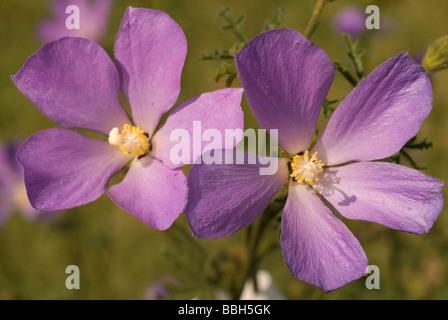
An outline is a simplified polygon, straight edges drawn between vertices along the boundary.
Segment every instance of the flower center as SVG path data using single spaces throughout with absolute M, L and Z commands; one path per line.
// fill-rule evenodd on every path
M 110 131 L 108 140 L 110 145 L 118 146 L 122 150 L 125 155 L 130 154 L 133 156 L 140 156 L 145 155 L 148 151 L 150 146 L 149 141 L 149 135 L 143 130 L 138 127 L 132 126 L 128 124 L 125 124 L 121 133 L 119 133 L 119 129 L 116 127 Z
M 317 151 L 311 156 L 309 156 L 309 152 L 307 150 L 302 154 L 298 154 L 293 157 L 293 161 L 291 163 L 291 172 L 290 176 L 294 178 L 299 184 L 304 181 L 308 184 L 310 184 L 314 181 L 318 181 L 319 177 L 318 176 L 323 170 L 324 163 L 320 160 L 316 158 Z

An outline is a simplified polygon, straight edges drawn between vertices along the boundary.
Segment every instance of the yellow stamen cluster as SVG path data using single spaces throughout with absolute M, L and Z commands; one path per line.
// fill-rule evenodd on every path
M 126 124 L 123 127 L 121 134 L 116 126 L 110 131 L 108 140 L 111 145 L 117 146 L 122 150 L 125 155 L 129 154 L 133 156 L 138 156 L 146 154 L 149 149 L 149 140 L 148 136 L 145 131 L 137 127 Z
M 316 158 L 317 152 L 315 152 L 310 158 L 308 150 L 301 155 L 295 155 L 291 164 L 291 172 L 290 176 L 295 179 L 298 183 L 302 183 L 304 180 L 307 184 L 311 184 L 314 181 L 318 181 L 319 177 L 318 176 L 323 170 L 324 163 L 320 160 Z

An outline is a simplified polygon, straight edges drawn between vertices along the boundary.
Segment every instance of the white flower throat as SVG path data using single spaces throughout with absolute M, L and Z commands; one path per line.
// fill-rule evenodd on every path
M 143 156 L 147 153 L 150 148 L 149 137 L 148 133 L 138 127 L 132 126 L 126 123 L 123 127 L 121 134 L 116 126 L 110 131 L 108 140 L 110 145 L 118 146 L 122 150 L 125 155 L 129 154 L 133 156 Z
M 311 157 L 308 151 L 306 151 L 302 154 L 298 154 L 293 157 L 293 161 L 291 163 L 291 172 L 290 176 L 294 179 L 299 183 L 306 182 L 304 183 L 310 184 L 314 181 L 319 181 L 319 175 L 323 170 L 324 163 L 316 157 L 317 153 L 316 151 Z

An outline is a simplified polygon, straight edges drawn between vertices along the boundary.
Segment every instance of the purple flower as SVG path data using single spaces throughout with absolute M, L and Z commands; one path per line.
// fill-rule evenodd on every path
M 180 285 L 179 281 L 175 278 L 170 276 L 165 276 L 167 277 L 163 277 L 157 281 L 146 290 L 145 295 L 145 299 L 148 300 L 158 300 L 162 298 L 167 300 L 170 296 L 170 289 L 172 289 L 172 287 L 179 287 Z
M 334 77 L 333 64 L 324 51 L 293 30 L 283 29 L 267 32 L 256 37 L 236 55 L 237 69 L 250 106 L 261 127 L 268 129 L 278 129 L 278 141 L 289 156 L 280 158 L 276 175 L 259 175 L 259 165 L 242 164 L 230 165 L 194 165 L 188 175 L 188 198 L 185 213 L 195 236 L 210 239 L 228 236 L 249 225 L 258 217 L 286 182 L 288 193 L 281 221 L 280 243 L 284 259 L 292 275 L 316 286 L 327 292 L 338 288 L 364 275 L 368 262 L 361 245 L 345 225 L 335 216 L 314 191 L 315 189 L 345 218 L 379 223 L 394 229 L 420 234 L 428 232 L 443 208 L 442 182 L 413 169 L 390 163 L 373 161 L 388 157 L 398 152 L 409 139 L 415 136 L 432 106 L 432 90 L 430 80 L 421 66 L 403 53 L 385 62 L 360 83 L 339 105 L 314 146 L 311 145 L 320 110 Z
M 48 117 L 63 127 L 93 130 L 108 136 L 108 142 L 92 139 L 72 130 L 55 128 L 38 132 L 30 137 L 19 150 L 18 158 L 25 171 L 25 180 L 28 196 L 33 207 L 42 210 L 59 210 L 86 204 L 99 198 L 107 189 L 109 180 L 131 160 L 130 168 L 123 180 L 109 188 L 108 195 L 121 208 L 150 226 L 160 230 L 168 229 L 183 210 L 186 194 L 186 178 L 179 166 L 170 161 L 170 149 L 175 142 L 170 141 L 171 131 L 179 128 L 191 133 L 194 121 L 201 121 L 202 129 L 212 128 L 221 132 L 227 129 L 243 129 L 243 113 L 240 105 L 242 90 L 238 88 L 224 89 L 202 94 L 177 106 L 170 114 L 162 128 L 155 132 L 161 118 L 175 103 L 180 91 L 180 80 L 187 50 L 187 43 L 182 29 L 165 13 L 154 10 L 129 8 L 125 14 L 115 42 L 115 65 L 101 47 L 92 41 L 81 38 L 65 38 L 46 44 L 35 54 L 31 56 L 13 79 L 18 88 Z M 128 117 L 119 100 L 120 88 L 130 106 L 133 122 Z
M 110 10 L 114 0 L 95 0 L 91 1 L 83 0 L 54 0 L 51 4 L 51 10 L 53 15 L 52 19 L 40 22 L 37 27 L 37 36 L 44 42 L 50 42 L 66 36 L 81 37 L 89 39 L 93 41 L 100 41 L 104 36 L 107 30 L 108 21 Z M 66 14 L 66 8 L 71 5 L 76 5 L 79 9 L 79 29 L 68 29 L 66 26 L 66 20 L 70 17 L 70 12 Z
M 348 33 L 354 38 L 358 37 L 367 30 L 365 25 L 366 15 L 361 7 L 355 6 L 347 6 L 337 12 L 333 19 L 333 26 L 334 30 L 338 33 Z
M 20 144 L 16 143 L 12 143 L 7 146 L 0 143 L 0 227 L 4 225 L 9 217 L 15 210 L 19 211 L 26 220 L 31 221 L 51 221 L 57 216 L 55 212 L 50 213 L 42 212 L 34 209 L 29 202 L 27 196 L 25 186 L 23 179 L 23 169 L 16 158 L 16 154 L 19 148 Z
M 16 176 L 15 171 L 13 167 L 14 163 L 12 160 L 13 156 L 5 146 L 0 145 L 0 228 L 4 225 L 14 209 L 13 193 L 14 187 L 16 183 Z

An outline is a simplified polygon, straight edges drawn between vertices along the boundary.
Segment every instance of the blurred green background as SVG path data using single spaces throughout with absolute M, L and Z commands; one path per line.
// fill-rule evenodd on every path
M 144 299 L 147 288 L 165 276 L 175 277 L 180 283 L 179 287 L 171 286 L 173 299 L 214 299 L 214 286 L 218 285 L 225 289 L 228 284 L 222 275 L 238 278 L 241 267 L 245 262 L 244 231 L 229 238 L 211 241 L 193 239 L 183 214 L 168 231 L 158 232 L 116 207 L 105 194 L 99 200 L 75 209 L 65 211 L 52 223 L 30 223 L 16 211 L 0 231 L 0 299 Z M 367 290 L 364 277 L 328 294 L 291 276 L 282 258 L 279 248 L 271 253 L 261 264 L 261 268 L 269 271 L 278 287 L 288 299 L 448 299 L 448 211 L 444 209 L 428 234 L 416 235 L 395 231 L 379 225 L 356 221 L 344 221 L 360 241 L 371 263 L 380 267 L 380 290 Z M 272 16 L 278 8 L 286 8 L 285 20 L 279 26 L 303 32 L 316 1 L 306 0 L 250 0 L 245 1 L 201 0 L 116 1 L 112 9 L 107 35 L 101 43 L 111 56 L 116 33 L 127 6 L 151 8 L 165 11 L 183 28 L 190 46 L 182 78 L 182 89 L 178 103 L 204 92 L 226 87 L 224 79 L 216 82 L 214 78 L 220 62 L 199 60 L 200 54 L 213 51 L 216 47 L 229 48 L 235 43 L 233 36 L 220 30 L 224 22 L 218 16 L 219 10 L 230 6 L 235 16 L 246 14 L 246 33 L 251 38 L 262 31 L 264 21 Z M 313 42 L 325 50 L 331 59 L 350 66 L 343 40 L 332 30 L 332 19 L 338 10 L 349 4 L 357 3 L 364 8 L 370 4 L 377 4 L 381 11 L 381 22 L 389 21 L 387 29 L 366 31 L 359 44 L 367 50 L 364 61 L 367 74 L 386 60 L 404 51 L 413 56 L 421 54 L 430 42 L 447 33 L 448 5 L 447 0 L 434 0 L 430 3 L 416 0 L 374 1 L 353 1 L 335 0 L 326 7 L 321 17 L 321 23 L 312 38 Z M 29 56 L 38 50 L 42 44 L 35 38 L 35 27 L 38 22 L 49 17 L 48 1 L 0 0 L 0 141 L 6 143 L 19 136 L 25 138 L 37 131 L 57 126 L 38 111 L 28 99 L 21 94 L 10 79 L 20 68 Z M 447 182 L 446 158 L 448 154 L 448 70 L 431 75 L 434 93 L 433 111 L 424 122 L 418 137 L 428 139 L 434 146 L 428 150 L 414 152 L 413 156 L 429 175 Z M 69 290 L 65 288 L 66 267 L 73 264 L 80 268 L 81 290 Z M 351 85 L 337 73 L 328 99 L 342 99 L 351 89 Z M 258 127 L 244 99 L 246 128 Z M 114 184 L 122 178 L 122 174 L 110 181 Z M 220 268 L 209 267 L 220 260 Z M 240 86 L 236 80 L 232 86 Z

